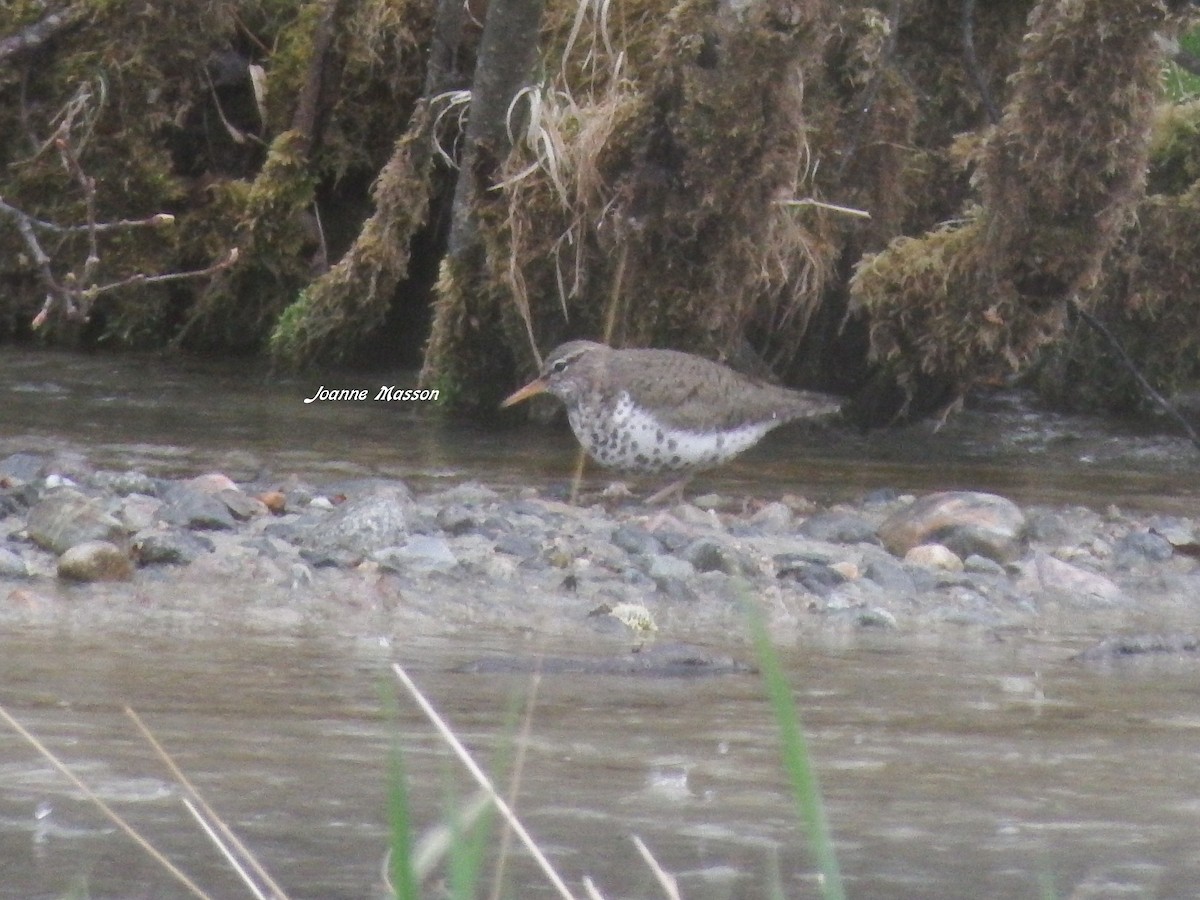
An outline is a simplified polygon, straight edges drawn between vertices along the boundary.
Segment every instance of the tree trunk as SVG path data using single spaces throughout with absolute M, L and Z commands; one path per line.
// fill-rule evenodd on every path
M 469 117 L 451 216 L 451 229 L 434 311 L 432 328 L 421 382 L 436 385 L 460 408 L 489 405 L 511 366 L 498 364 L 494 344 L 500 337 L 501 306 L 508 298 L 487 276 L 487 256 L 478 220 L 489 205 L 503 200 L 492 192 L 496 174 L 511 149 L 508 134 L 520 131 L 519 115 L 508 115 L 518 92 L 525 86 L 535 58 L 544 0 L 492 0 L 485 22 L 474 77 Z M 480 362 L 496 367 L 496 372 L 480 373 Z

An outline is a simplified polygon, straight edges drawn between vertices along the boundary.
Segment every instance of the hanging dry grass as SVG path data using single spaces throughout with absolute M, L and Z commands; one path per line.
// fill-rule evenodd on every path
M 714 51 L 701 37 L 713 19 L 702 3 L 676 4 L 663 18 L 650 58 L 630 63 L 604 3 L 582 4 L 571 21 L 560 67 L 547 81 L 521 98 L 530 108 L 529 122 L 501 182 L 508 214 L 489 235 L 497 272 L 513 295 L 508 335 L 537 349 L 570 334 L 601 335 L 620 344 L 672 343 L 724 353 L 753 322 L 768 334 L 802 335 L 804 322 L 821 297 L 834 252 L 828 219 L 841 214 L 811 202 L 813 165 L 804 114 L 804 50 L 818 47 L 823 33 L 809 17 L 818 16 L 823 5 L 790 6 L 763 4 L 741 18 L 720 16 Z

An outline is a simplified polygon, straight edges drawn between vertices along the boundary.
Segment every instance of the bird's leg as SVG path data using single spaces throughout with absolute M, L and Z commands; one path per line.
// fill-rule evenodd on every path
M 662 489 L 656 492 L 646 499 L 645 503 L 650 506 L 663 504 L 669 500 L 682 500 L 684 487 L 690 482 L 692 475 L 690 474 L 672 482 Z

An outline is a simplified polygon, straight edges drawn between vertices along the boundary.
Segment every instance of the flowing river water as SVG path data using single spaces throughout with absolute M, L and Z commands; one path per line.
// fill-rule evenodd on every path
M 1200 889 L 1200 671 L 1177 659 L 1103 668 L 1083 666 L 1072 657 L 1097 636 L 1063 631 L 1010 636 L 820 634 L 780 650 L 806 726 L 849 895 L 866 898 L 1197 896 Z M 388 754 L 401 746 L 417 827 L 432 825 L 450 802 L 471 792 L 467 778 L 390 675 L 390 662 L 401 662 L 484 762 L 508 754 L 530 675 L 471 675 L 461 664 L 489 656 L 582 653 L 588 648 L 511 634 L 413 635 L 402 643 L 335 631 L 285 638 L 90 629 L 76 626 L 0 630 L 0 703 L 215 897 L 247 896 L 179 803 L 179 789 L 122 711 L 131 706 L 293 898 L 377 897 L 387 833 Z M 777 732 L 755 673 L 696 679 L 546 674 L 537 689 L 517 805 L 526 823 L 573 886 L 589 874 L 607 898 L 663 896 L 629 839 L 640 835 L 690 898 L 764 897 L 777 876 L 787 897 L 817 896 L 812 866 L 779 759 Z M 419 489 L 472 479 L 499 486 L 560 484 L 570 476 L 575 446 L 566 432 L 446 422 L 420 403 L 303 403 L 322 383 L 191 362 L 3 350 L 0 354 L 0 457 L 19 451 L 85 456 L 91 465 L 176 476 L 219 470 L 239 479 L 289 472 L 314 481 L 371 474 L 405 479 Z M 936 435 L 925 425 L 874 434 L 806 433 L 800 450 L 782 433 L 704 482 L 704 489 L 743 495 L 796 492 L 827 502 L 886 487 L 916 492 L 953 487 L 994 490 L 1021 502 L 1113 504 L 1194 515 L 1198 498 L 1190 447 L 1174 437 L 1027 410 L 1014 400 L 954 418 Z M 174 898 L 188 895 L 13 732 L 0 727 L 0 898 Z M 509 862 L 509 897 L 555 896 L 519 849 Z M 330 388 L 379 388 L 403 377 L 324 376 Z

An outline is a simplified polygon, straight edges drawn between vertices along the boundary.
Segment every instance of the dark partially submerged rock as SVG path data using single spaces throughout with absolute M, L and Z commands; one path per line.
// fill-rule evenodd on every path
M 1103 663 L 1123 659 L 1155 655 L 1183 655 L 1200 659 L 1200 635 L 1189 633 L 1163 633 L 1157 634 L 1119 635 L 1106 637 L 1077 655 L 1076 660 L 1087 663 Z
M 634 652 L 604 657 L 554 657 L 502 656 L 481 658 L 458 667 L 457 671 L 474 674 L 532 674 L 536 672 L 555 675 L 597 675 L 643 677 L 699 677 L 754 673 L 755 667 L 698 646 L 680 643 L 647 646 Z

